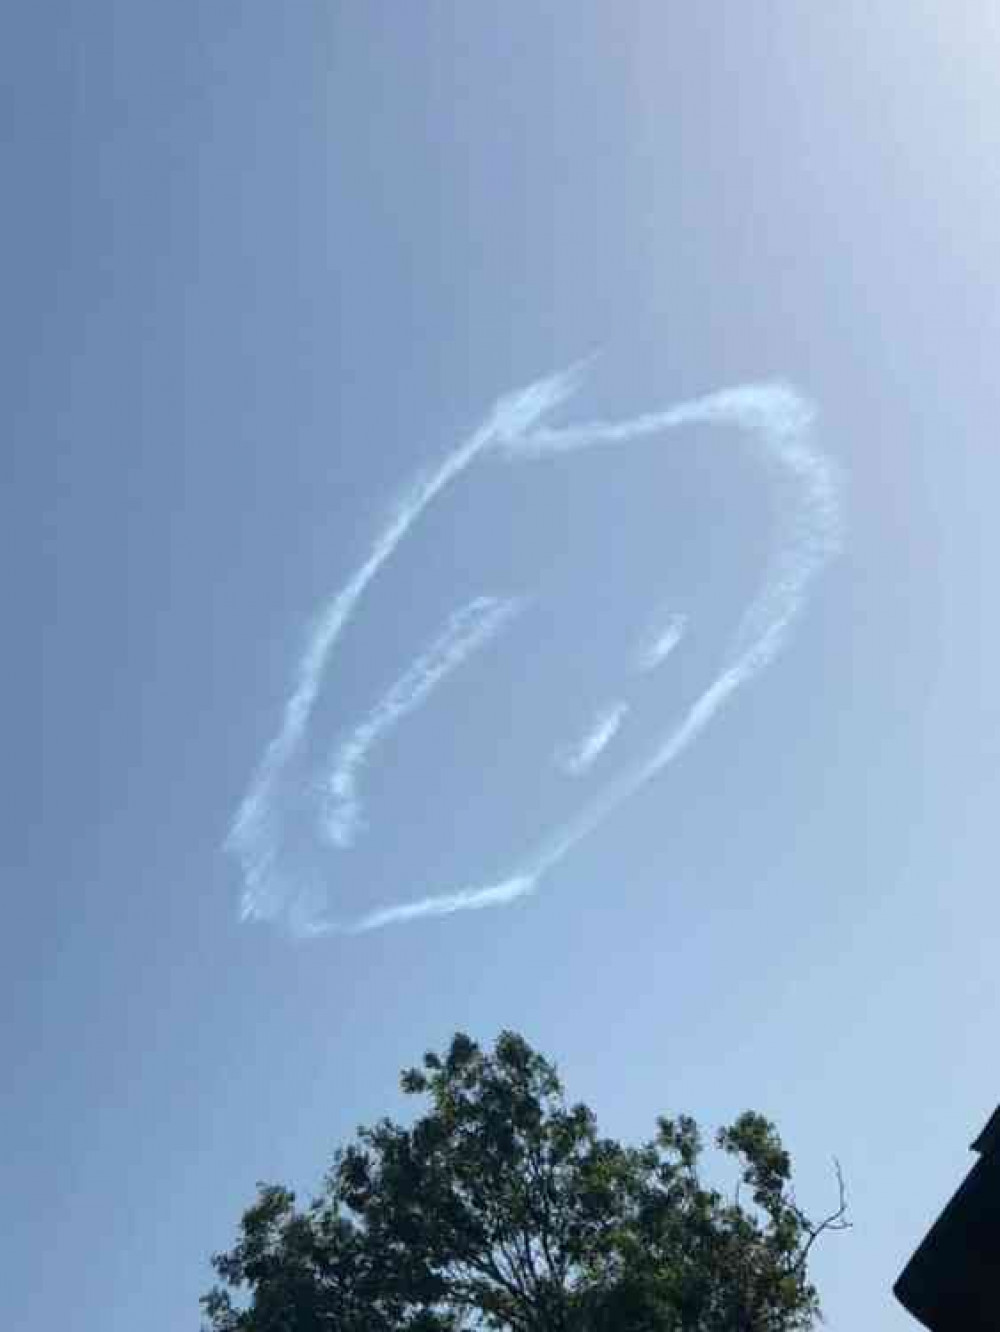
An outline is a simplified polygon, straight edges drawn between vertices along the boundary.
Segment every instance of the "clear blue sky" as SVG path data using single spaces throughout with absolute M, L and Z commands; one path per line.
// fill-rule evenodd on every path
M 775 1117 L 795 1155 L 803 1201 L 820 1212 L 832 1196 L 831 1154 L 842 1159 L 856 1230 L 825 1245 L 814 1264 L 833 1332 L 906 1328 L 888 1293 L 904 1259 L 969 1163 L 966 1145 L 996 1103 L 996 899 L 998 458 L 1000 19 L 988 1 L 844 0 L 840 3 L 264 4 L 68 0 L 8 8 L 2 30 L 4 148 L 3 365 L 4 838 L 2 1185 L 7 1204 L 0 1323 L 19 1332 L 194 1329 L 210 1251 L 226 1246 L 257 1178 L 310 1186 L 353 1125 L 397 1108 L 396 1070 L 461 1027 L 484 1040 L 512 1026 L 558 1059 L 572 1095 L 590 1100 L 608 1131 L 640 1138 L 659 1112 L 687 1111 L 714 1125 L 749 1104 Z M 307 943 L 239 918 L 240 867 L 221 845 L 264 746 L 275 733 L 309 624 L 368 551 L 401 487 L 456 444 L 498 396 L 597 349 L 605 353 L 564 419 L 630 415 L 736 383 L 783 377 L 819 405 L 819 442 L 849 473 L 845 553 L 816 585 L 788 648 L 676 763 L 562 861 L 536 895 L 506 907 Z M 758 574 L 769 534 L 766 477 L 742 455 L 711 448 L 696 431 L 663 449 L 464 476 L 378 585 L 324 688 L 313 722 L 320 758 L 439 630 L 450 609 L 481 593 L 546 595 L 489 659 L 406 720 L 370 767 L 370 843 L 329 890 L 353 905 L 406 896 L 515 861 L 553 782 L 552 755 L 601 699 L 643 614 L 661 607 L 688 615 L 688 636 L 656 676 L 665 715 L 696 687 Z

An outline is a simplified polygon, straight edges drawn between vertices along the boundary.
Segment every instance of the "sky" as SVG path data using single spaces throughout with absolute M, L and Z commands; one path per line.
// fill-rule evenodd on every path
M 80 1332 L 198 1327 L 197 1300 L 259 1179 L 310 1190 L 357 1123 L 401 1112 L 397 1071 L 462 1028 L 484 1042 L 512 1027 L 557 1060 L 571 1096 L 589 1101 L 606 1131 L 640 1141 L 661 1113 L 687 1112 L 714 1126 L 750 1106 L 775 1119 L 794 1157 L 800 1200 L 818 1214 L 836 1200 L 832 1157 L 842 1162 L 854 1228 L 819 1247 L 813 1266 L 832 1332 L 910 1327 L 889 1291 L 904 1262 L 971 1162 L 967 1147 L 1000 1097 L 989 1058 L 997 1027 L 995 850 L 1000 654 L 991 574 L 999 560 L 997 416 L 1000 18 L 987 0 L 847 0 L 835 6 L 736 3 L 294 4 L 60 2 L 9 9 L 2 20 L 4 142 L 2 579 L 4 614 L 3 1056 L 1 1181 L 8 1202 L 0 1322 L 31 1332 L 71 1319 Z M 292 749 L 279 743 L 305 677 L 313 681 Z M 469 911 L 469 892 L 515 884 Z M 250 801 L 257 840 L 237 835 Z

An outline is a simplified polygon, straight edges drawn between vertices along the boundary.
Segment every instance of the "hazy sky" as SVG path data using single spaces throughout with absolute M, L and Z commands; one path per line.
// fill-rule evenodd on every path
M 796 1159 L 801 1201 L 819 1213 L 835 1198 L 830 1156 L 841 1158 L 856 1229 L 823 1245 L 814 1266 L 833 1332 L 909 1327 L 888 1292 L 903 1262 L 970 1162 L 966 1147 L 996 1103 L 996 817 L 1000 652 L 990 574 L 997 566 L 1000 153 L 1000 17 L 988 1 L 792 3 L 221 3 L 63 2 L 11 9 L 3 21 L 5 480 L 0 494 L 5 618 L 3 1187 L 7 1203 L 0 1323 L 24 1331 L 134 1332 L 195 1328 L 211 1252 L 227 1245 L 258 1178 L 309 1188 L 355 1124 L 398 1109 L 396 1071 L 461 1027 L 483 1041 L 512 1026 L 557 1059 L 572 1095 L 590 1100 L 607 1131 L 641 1138 L 660 1112 L 690 1112 L 712 1125 L 751 1105 L 775 1118 Z M 241 922 L 242 863 L 223 846 L 327 611 L 415 493 L 507 395 L 597 352 L 574 394 L 544 419 L 553 428 L 634 418 L 735 386 L 783 381 L 817 409 L 809 446 L 844 475 L 842 553 L 813 577 L 781 652 L 734 694 L 680 756 L 553 864 L 535 891 L 500 906 L 303 941 L 283 917 Z M 317 906 L 356 918 L 390 904 L 506 879 L 672 730 L 728 663 L 742 614 L 800 530 L 782 473 L 733 426 L 697 422 L 624 445 L 514 461 L 484 455 L 438 495 L 372 581 L 321 674 L 298 767 L 276 793 L 285 879 Z

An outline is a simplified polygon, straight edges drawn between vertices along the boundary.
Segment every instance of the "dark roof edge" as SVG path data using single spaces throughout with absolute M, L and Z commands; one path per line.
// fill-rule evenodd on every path
M 991 1155 L 995 1153 L 1000 1153 L 1000 1106 L 998 1106 L 982 1131 L 971 1145 L 971 1150 L 983 1155 Z

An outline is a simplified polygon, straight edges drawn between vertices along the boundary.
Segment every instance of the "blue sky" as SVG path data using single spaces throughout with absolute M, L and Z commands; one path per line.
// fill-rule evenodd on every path
M 396 1070 L 461 1027 L 484 1039 L 513 1026 L 558 1059 L 572 1094 L 589 1099 L 609 1131 L 642 1137 L 658 1112 L 687 1111 L 716 1124 L 749 1104 L 775 1117 L 797 1160 L 802 1200 L 822 1211 L 842 1160 L 856 1229 L 824 1246 L 814 1265 L 832 1329 L 906 1327 L 888 1293 L 904 1259 L 968 1164 L 966 1146 L 1000 1096 L 987 1056 L 996 1032 L 997 637 L 990 575 L 997 564 L 998 96 L 999 21 L 988 3 L 699 4 L 327 5 L 64 3 L 5 16 L 4 365 L 5 838 L 3 1182 L 11 1210 L 0 1312 L 4 1325 L 35 1332 L 66 1318 L 85 1331 L 195 1326 L 210 1251 L 225 1246 L 258 1178 L 310 1187 L 352 1126 L 396 1108 Z M 602 354 L 554 424 L 633 416 L 736 384 L 785 379 L 818 406 L 815 440 L 846 472 L 844 551 L 815 583 L 786 649 L 676 761 L 558 864 L 536 894 L 505 907 L 306 943 L 271 925 L 240 923 L 241 869 L 222 842 L 280 716 L 315 616 L 364 559 L 402 492 L 474 430 L 498 398 L 597 350 Z M 776 517 L 766 468 L 699 427 L 632 452 L 469 471 L 380 577 L 325 681 L 309 734 L 320 765 L 461 606 L 484 594 L 526 598 L 509 630 L 400 724 L 364 773 L 368 831 L 322 890 L 358 909 L 502 870 L 578 798 L 556 761 L 616 691 L 627 656 L 657 613 L 685 615 L 685 639 L 643 686 L 601 764 L 677 717 L 706 684 L 763 569 Z

